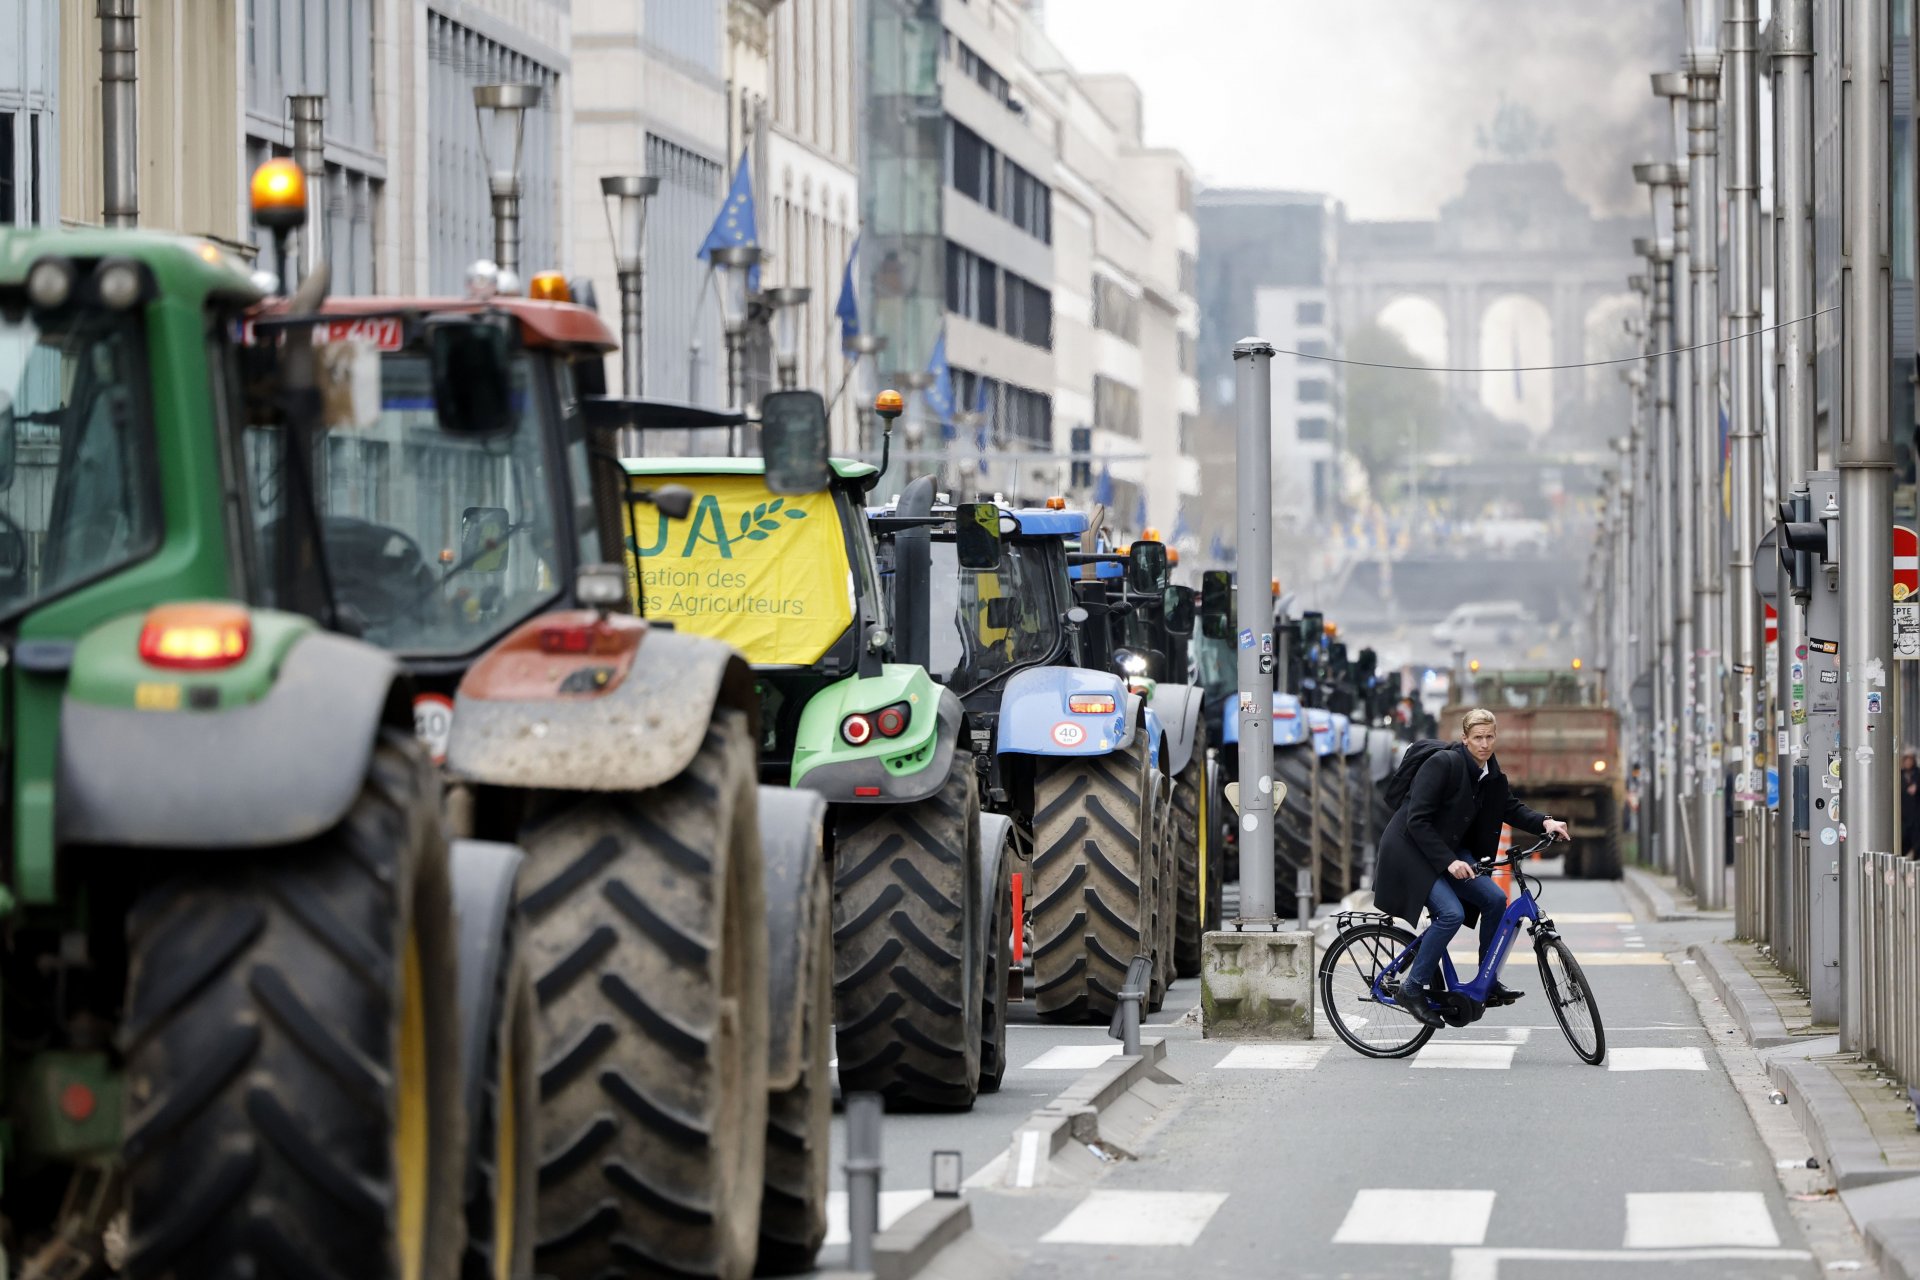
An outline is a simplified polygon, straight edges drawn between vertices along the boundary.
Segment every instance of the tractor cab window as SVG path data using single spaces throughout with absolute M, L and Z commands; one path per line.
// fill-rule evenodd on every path
M 1064 608 L 1055 595 L 1056 569 L 1040 546 L 1013 541 L 1003 542 L 1000 564 L 993 570 L 965 570 L 959 566 L 956 542 L 936 536 L 931 548 L 931 672 L 935 679 L 963 693 L 982 686 L 1014 668 L 1045 661 L 1056 651 L 1062 635 L 1060 615 Z
M 13 615 L 149 555 L 158 545 L 161 528 L 141 332 L 135 319 L 84 310 L 49 322 L 28 313 L 0 319 L 0 618 Z
M 378 405 L 363 408 L 364 418 L 331 410 L 313 461 L 313 482 L 332 594 L 344 629 L 384 648 L 414 656 L 457 656 L 481 648 L 552 600 L 561 588 L 564 477 L 557 475 L 540 419 L 544 398 L 539 372 L 525 355 L 514 360 L 511 392 L 519 421 L 511 432 L 497 437 L 467 438 L 446 434 L 437 424 L 427 357 L 410 351 L 379 356 Z M 285 488 L 276 427 L 250 431 L 248 463 L 263 564 L 273 566 Z
M 1230 640 L 1194 635 L 1190 645 L 1195 681 L 1203 687 L 1205 697 L 1209 702 L 1229 696 L 1238 688 L 1238 652 Z

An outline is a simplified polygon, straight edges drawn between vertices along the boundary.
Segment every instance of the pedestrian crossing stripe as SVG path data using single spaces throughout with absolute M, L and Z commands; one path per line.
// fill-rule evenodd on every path
M 1043 1245 L 1186 1247 L 1194 1244 L 1228 1196 L 1224 1193 L 1165 1191 L 1094 1190 L 1090 1192 L 1058 1223 L 1038 1240 Z

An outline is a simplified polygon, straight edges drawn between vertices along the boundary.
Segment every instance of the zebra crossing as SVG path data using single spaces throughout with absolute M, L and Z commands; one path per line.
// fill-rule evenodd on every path
M 1770 1250 L 1778 1257 L 1803 1258 L 1805 1253 L 1780 1249 L 1781 1236 L 1763 1193 L 1756 1191 L 1627 1192 L 1592 1204 L 1595 1219 L 1611 1210 L 1622 1259 L 1685 1261 L 1687 1251 Z M 1060 1204 L 1060 1216 L 1038 1233 L 1036 1247 L 1081 1246 L 1107 1249 L 1192 1247 L 1235 1194 L 1231 1192 L 1100 1189 Z M 1483 1249 L 1499 1218 L 1500 1193 L 1492 1188 L 1357 1188 L 1330 1239 L 1335 1246 L 1411 1246 Z M 880 1220 L 882 1229 L 932 1196 L 928 1190 L 895 1190 L 882 1193 Z M 847 1242 L 846 1195 L 836 1191 L 828 1202 L 829 1246 Z M 1491 1251 L 1519 1255 L 1557 1252 L 1503 1246 Z M 1513 1200 L 1513 1222 L 1523 1221 L 1523 1197 Z M 1581 1254 L 1598 1256 L 1604 1251 L 1582 1250 Z
M 1568 1061 L 1568 1052 L 1557 1027 L 1512 1026 L 1474 1029 L 1452 1038 L 1443 1032 L 1403 1063 L 1411 1069 L 1511 1071 L 1517 1061 Z M 1218 1045 L 1220 1055 L 1204 1069 L 1235 1071 L 1313 1071 L 1331 1061 L 1355 1061 L 1359 1058 L 1332 1040 L 1330 1031 L 1322 1031 L 1327 1040 L 1282 1043 Z M 1695 1046 L 1610 1046 L 1604 1068 L 1613 1072 L 1708 1071 L 1705 1049 Z M 1122 1052 L 1118 1042 L 1053 1046 L 1016 1069 L 1037 1072 L 1083 1072 L 1098 1066 Z

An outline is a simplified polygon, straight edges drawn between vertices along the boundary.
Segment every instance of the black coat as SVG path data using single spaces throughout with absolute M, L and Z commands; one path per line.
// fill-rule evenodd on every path
M 1407 799 L 1391 819 L 1380 841 L 1374 888 L 1376 909 L 1417 925 L 1434 882 L 1455 859 L 1491 858 L 1497 854 L 1502 824 L 1543 835 L 1546 817 L 1515 799 L 1495 756 L 1489 761 L 1487 777 L 1475 787 L 1480 768 L 1460 741 L 1430 755 L 1414 778 Z M 1477 914 L 1469 906 L 1467 924 L 1472 925 Z

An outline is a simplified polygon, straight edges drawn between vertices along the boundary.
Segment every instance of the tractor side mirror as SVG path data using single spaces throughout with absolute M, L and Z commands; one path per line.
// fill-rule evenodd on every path
M 1009 597 L 990 597 L 985 602 L 985 623 L 988 628 L 994 630 L 1005 630 L 1011 628 L 1015 621 L 1014 601 Z
M 12 406 L 12 398 L 4 391 L 0 391 L 0 491 L 11 487 L 14 470 L 17 428 Z
M 1172 635 L 1191 636 L 1195 617 L 1194 592 L 1192 588 L 1178 585 L 1168 587 L 1163 594 L 1163 608 L 1166 628 Z
M 454 437 L 492 437 L 508 433 L 516 423 L 511 382 L 512 341 L 506 328 L 482 317 L 442 317 L 430 322 L 426 334 L 437 422 L 441 430 Z
M 762 399 L 760 433 L 768 489 L 779 495 L 800 495 L 827 491 L 833 478 L 829 459 L 828 422 L 825 401 L 816 390 L 773 391 Z
M 504 572 L 508 564 L 509 540 L 512 527 L 509 513 L 505 507 L 467 507 L 461 515 L 461 541 L 459 562 L 468 573 L 489 574 Z
M 1202 576 L 1200 611 L 1204 636 L 1215 639 L 1228 637 L 1232 615 L 1232 573 L 1226 570 L 1207 570 Z
M 956 551 L 960 568 L 982 572 L 997 569 L 1000 563 L 1000 514 L 996 503 L 961 504 L 956 510 Z
M 1127 567 L 1127 590 L 1132 594 L 1153 596 L 1161 593 L 1169 585 L 1170 565 L 1165 544 L 1157 541 L 1137 540 L 1130 544 Z
M 644 492 L 643 500 L 648 501 L 667 518 L 675 520 L 685 520 L 691 511 L 694 501 L 694 493 L 685 486 L 669 484 Z

